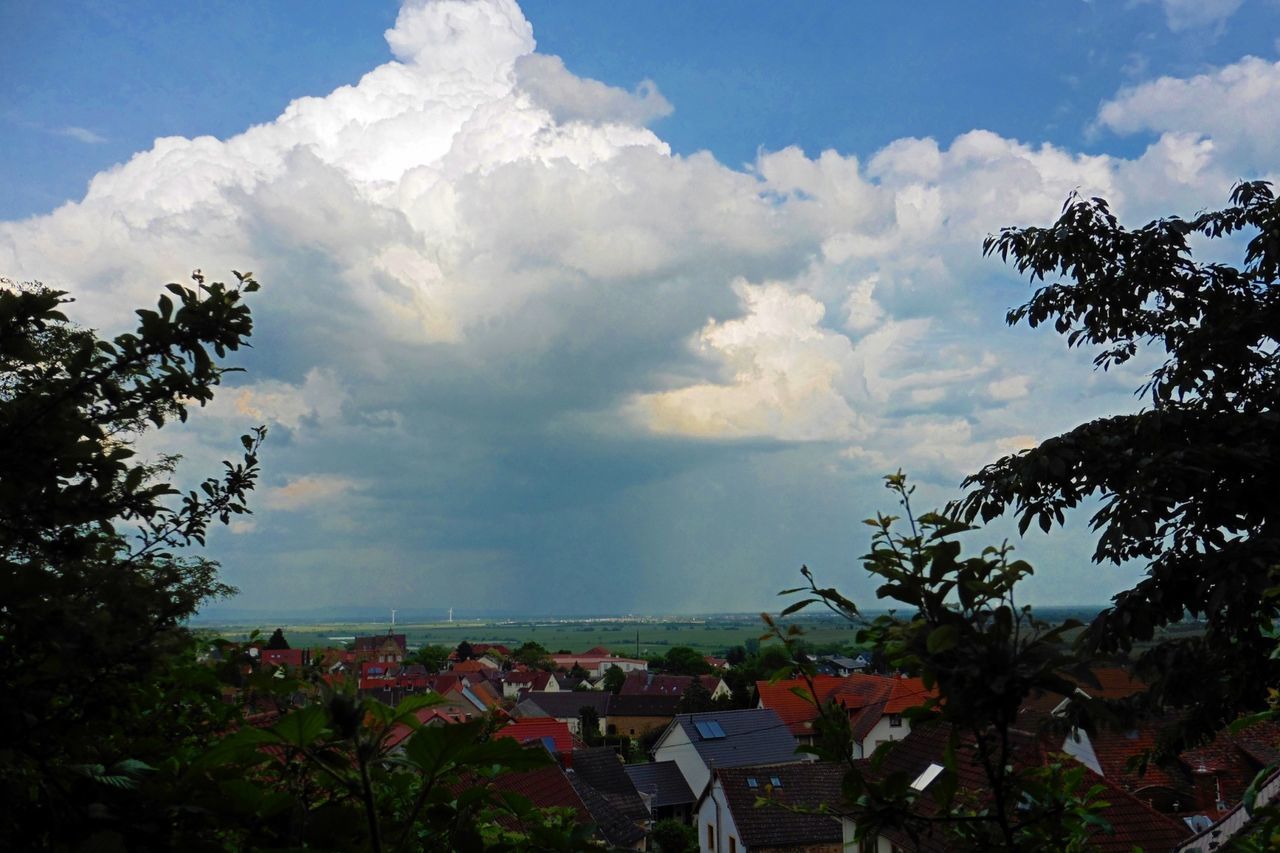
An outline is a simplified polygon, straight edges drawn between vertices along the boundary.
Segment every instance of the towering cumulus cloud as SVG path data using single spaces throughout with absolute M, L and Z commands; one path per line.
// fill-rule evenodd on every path
M 1070 191 L 1106 195 L 1132 216 L 1214 202 L 1249 165 L 1275 161 L 1278 99 L 1250 95 L 1274 82 L 1275 68 L 1256 59 L 1188 81 L 1164 80 L 1126 90 L 1101 111 L 1099 131 L 1156 134 L 1140 158 L 1087 155 L 974 130 L 949 141 L 898 139 L 865 161 L 840 152 L 765 151 L 748 169 L 730 169 L 707 153 L 676 157 L 653 129 L 675 108 L 648 79 L 620 88 L 578 76 L 557 57 L 537 53 L 532 27 L 510 0 L 410 2 L 385 36 L 393 58 L 348 87 L 291 102 L 275 120 L 226 139 L 169 137 L 93 179 L 83 199 L 36 218 L 0 224 L 0 272 L 74 290 L 79 320 L 109 329 L 193 265 L 213 274 L 248 267 L 265 283 L 249 372 L 182 436 L 180 450 L 203 461 L 228 446 L 234 431 L 260 418 L 274 426 L 260 516 L 223 544 L 228 577 L 256 601 L 377 603 L 431 589 L 436 600 L 475 607 L 498 594 L 555 610 L 558 590 L 575 589 L 574 604 L 679 606 L 691 565 L 706 566 L 708 587 L 723 590 L 723 572 L 744 578 L 720 607 L 749 606 L 785 583 L 800 542 L 836 541 L 828 515 L 773 524 L 778 506 L 814 507 L 898 467 L 946 487 L 972 466 L 1107 407 L 1129 406 L 1132 383 L 1057 358 L 1059 342 L 1001 332 L 1002 310 L 1022 296 L 1021 286 L 979 256 L 982 236 L 1004 225 L 1050 219 Z M 1244 138 L 1222 114 L 1186 106 L 1208 94 L 1229 113 L 1246 104 L 1262 131 Z M 352 587 L 353 568 L 371 583 Z

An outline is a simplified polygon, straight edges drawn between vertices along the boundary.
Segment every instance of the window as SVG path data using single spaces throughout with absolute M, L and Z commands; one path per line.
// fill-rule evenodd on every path
M 737 842 L 735 836 L 729 836 L 728 840 L 729 842 L 728 853 L 737 853 Z
M 747 777 L 747 785 L 749 789 L 754 789 L 758 788 L 758 780 L 754 777 Z
M 708 823 L 706 826 L 707 849 L 714 851 L 716 849 L 715 842 L 715 828 L 713 824 Z
M 889 717 L 889 723 L 890 727 L 895 728 L 902 727 L 903 722 L 901 714 L 891 714 Z

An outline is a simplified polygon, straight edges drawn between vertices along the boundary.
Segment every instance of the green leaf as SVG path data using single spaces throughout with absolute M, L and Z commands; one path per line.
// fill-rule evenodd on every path
M 290 713 L 269 729 L 282 742 L 299 748 L 308 746 L 326 732 L 328 724 L 328 716 L 323 705 L 314 704 Z
M 949 650 L 956 645 L 958 634 L 956 626 L 948 624 L 934 629 L 927 635 L 926 646 L 929 653 L 936 654 Z

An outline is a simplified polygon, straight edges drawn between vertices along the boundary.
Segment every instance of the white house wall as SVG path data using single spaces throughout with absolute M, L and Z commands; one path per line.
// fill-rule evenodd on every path
M 700 796 L 705 789 L 710 777 L 710 772 L 681 726 L 673 723 L 667 731 L 660 744 L 655 748 L 654 757 L 655 762 L 670 760 L 675 762 L 695 797 Z
M 718 780 L 713 786 L 710 795 L 703 800 L 697 816 L 696 825 L 698 833 L 700 853 L 728 853 L 729 847 L 728 839 L 732 835 L 737 841 L 737 853 L 749 853 L 742 841 L 725 800 L 722 784 Z M 716 843 L 715 848 L 708 847 L 707 825 L 714 827 Z

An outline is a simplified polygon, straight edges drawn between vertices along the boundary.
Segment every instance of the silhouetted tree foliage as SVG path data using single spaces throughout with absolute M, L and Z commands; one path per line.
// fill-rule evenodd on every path
M 1280 399 L 1280 286 L 1280 208 L 1268 183 L 1237 184 L 1227 207 L 1185 219 L 1174 216 L 1131 230 L 1121 226 L 1103 199 L 1070 199 L 1058 221 L 1047 228 L 1010 228 L 986 240 L 984 251 L 1010 261 L 1033 281 L 1047 281 L 1026 304 L 1009 312 L 1008 323 L 1050 324 L 1073 347 L 1096 347 L 1095 365 L 1105 370 L 1149 351 L 1164 359 L 1141 388 L 1147 406 L 1137 413 L 1094 420 L 992 464 L 966 480 L 967 495 L 953 507 L 959 518 L 988 520 L 1013 512 L 1022 531 L 1035 524 L 1046 531 L 1065 522 L 1067 512 L 1094 497 L 1102 502 L 1091 518 L 1097 562 L 1145 561 L 1147 576 L 1096 618 L 1084 634 L 1083 650 L 1091 655 L 1130 651 L 1135 643 L 1153 640 L 1156 629 L 1193 613 L 1206 621 L 1204 636 L 1165 638 L 1137 658 L 1138 673 L 1151 683 L 1150 704 L 1192 708 L 1187 735 L 1201 735 L 1232 718 L 1239 709 L 1260 707 L 1280 676 L 1273 631 L 1280 594 Z M 1190 240 L 1217 240 L 1239 233 L 1247 236 L 1241 266 L 1193 260 Z
M 548 671 L 555 669 L 555 665 L 547 649 L 537 642 L 531 641 L 524 643 L 512 653 L 512 659 L 517 663 L 533 668 Z
M 584 706 L 579 709 L 578 716 L 583 740 L 590 746 L 594 745 L 599 742 L 601 736 L 600 731 L 600 719 L 598 711 L 592 706 Z
M 271 635 L 267 643 L 266 648 L 270 650 L 286 650 L 290 648 L 281 628 L 276 628 Z
M 473 659 L 475 656 L 472 645 L 467 641 L 463 640 L 457 645 L 456 650 L 457 659 L 459 662 Z
M 1100 818 L 1099 789 L 1087 782 L 1083 766 L 1053 762 L 1027 761 L 1027 738 L 1019 732 L 1019 711 L 1028 695 L 1047 691 L 1070 696 L 1077 684 L 1066 677 L 1077 662 L 1062 635 L 1079 624 L 1068 622 L 1054 627 L 1034 618 L 1030 608 L 1014 606 L 1015 586 L 1033 570 L 1026 562 L 1010 559 L 1010 546 L 984 548 L 979 555 L 965 558 L 958 537 L 974 528 L 936 512 L 915 515 L 910 503 L 911 489 L 900 472 L 885 479 L 905 510 L 903 517 L 880 514 L 866 522 L 874 528 L 871 551 L 862 558 L 865 568 L 882 582 L 876 592 L 878 603 L 900 602 L 909 616 L 884 615 L 867 624 L 854 603 L 832 588 L 820 588 L 807 566 L 801 570 L 809 586 L 783 592 L 809 595 L 781 611 L 784 617 L 818 603 L 862 626 L 857 641 L 875 645 L 893 669 L 921 676 L 927 689 L 936 691 L 902 714 L 914 725 L 945 725 L 949 741 L 942 775 L 922 792 L 903 773 L 879 774 L 877 763 L 854 762 L 848 712 L 838 704 L 819 705 L 815 700 L 812 662 L 797 654 L 795 666 L 808 682 L 807 696 L 820 713 L 814 725 L 817 744 L 812 750 L 827 760 L 847 762 L 842 809 L 854 819 L 860 839 L 873 838 L 885 829 L 901 830 L 916 841 L 956 849 L 1016 851 L 1082 849 L 1091 834 L 1108 828 Z M 977 767 L 992 798 L 977 804 L 959 788 L 961 762 Z M 778 639 L 793 651 L 802 630 L 765 617 Z
M 618 665 L 614 664 L 608 667 L 603 677 L 603 689 L 604 689 L 616 695 L 621 691 L 626 679 L 626 674 Z
M 659 853 L 689 853 L 698 849 L 698 837 L 696 828 L 674 819 L 667 819 L 656 822 L 651 839 Z
M 139 436 L 208 402 L 227 369 L 217 361 L 245 344 L 253 325 L 242 296 L 259 288 L 251 276 L 238 274 L 237 287 L 207 282 L 196 272 L 193 288 L 171 283 L 154 310 L 139 310 L 137 330 L 107 340 L 69 322 L 62 310 L 68 294 L 36 284 L 0 283 L 0 616 L 0 810 L 0 846 L 22 850 L 89 841 L 103 828 L 144 833 L 136 795 L 163 749 L 176 749 L 207 714 L 217 718 L 207 701 L 217 693 L 211 677 L 171 670 L 191 642 L 181 623 L 204 601 L 232 592 L 216 580 L 216 564 L 186 550 L 204 544 L 209 527 L 247 511 L 244 499 L 258 477 L 257 453 L 264 429 L 242 437 L 244 457 L 184 495 L 169 484 L 178 458 L 138 459 L 133 448 Z M 183 690 L 192 692 L 171 706 L 155 702 L 167 689 Z
M 677 713 L 694 713 L 712 710 L 713 704 L 710 691 L 695 679 L 684 691 L 677 706 Z
M 450 652 L 448 648 L 438 645 L 424 644 L 412 655 L 411 662 L 423 665 L 430 673 L 438 673 L 446 666 Z
M 674 646 L 668 650 L 663 659 L 662 669 L 669 673 L 681 675 L 699 675 L 709 673 L 711 668 L 706 661 L 702 653 L 688 646 Z
M 1014 723 L 1025 697 L 1044 690 L 1069 696 L 1092 662 L 1155 641 L 1136 657 L 1137 674 L 1152 685 L 1137 701 L 1116 705 L 1076 696 L 1067 719 L 1051 721 L 1054 726 L 1123 723 L 1146 711 L 1175 709 L 1185 723 L 1175 734 L 1183 743 L 1217 729 L 1243 712 L 1265 709 L 1279 676 L 1274 629 L 1280 592 L 1277 473 L 1280 318 L 1280 207 L 1266 182 L 1237 184 L 1228 207 L 1186 220 L 1170 216 L 1131 231 L 1120 225 L 1104 200 L 1071 198 L 1052 227 L 1007 229 L 985 242 L 986 254 L 999 254 L 1036 282 L 1055 278 L 1007 316 L 1010 323 L 1052 324 L 1071 346 L 1096 346 L 1095 365 L 1105 370 L 1153 350 L 1164 358 L 1139 390 L 1147 405 L 1138 413 L 1095 420 L 988 466 L 965 481 L 966 495 L 942 513 L 913 514 L 902 474 L 887 478 L 905 508 L 906 533 L 892 515 L 868 520 L 876 532 L 864 565 L 883 581 L 876 596 L 905 604 L 905 617 L 881 616 L 858 633 L 889 667 L 920 675 L 939 694 L 906 714 L 914 723 L 943 722 L 951 735 L 945 770 L 930 788 L 931 809 L 917 810 L 908 779 L 879 778 L 851 762 L 843 803 L 865 835 L 891 825 L 918 839 L 941 825 L 950 844 L 968 849 L 1085 849 L 1092 833 L 1107 830 L 1097 792 L 1072 762 L 1020 762 Z M 1064 626 L 1050 627 L 1014 603 L 1014 587 L 1032 568 L 1011 558 L 1007 544 L 964 559 L 956 537 L 973 529 L 970 524 L 1013 512 L 1023 533 L 1034 523 L 1047 532 L 1087 501 L 1101 502 L 1091 519 L 1098 562 L 1144 561 L 1147 575 L 1087 626 L 1073 647 L 1062 642 Z M 1246 231 L 1241 266 L 1193 261 L 1190 239 L 1214 240 Z M 848 760 L 848 717 L 828 706 L 816 722 L 820 754 Z M 804 570 L 808 596 L 782 611 L 784 616 L 815 603 L 859 621 L 857 606 Z M 988 805 L 957 798 L 957 760 L 966 756 L 983 772 L 993 796 Z M 1156 630 L 1189 614 L 1204 617 L 1203 636 L 1157 637 Z M 772 623 L 776 636 L 792 647 L 800 631 Z M 1265 821 L 1246 847 L 1274 832 L 1274 822 Z

